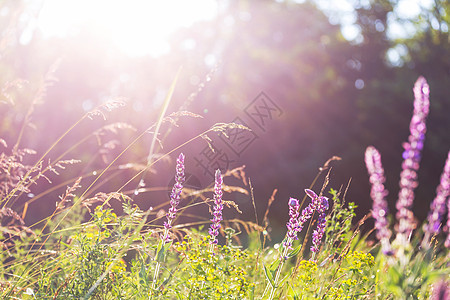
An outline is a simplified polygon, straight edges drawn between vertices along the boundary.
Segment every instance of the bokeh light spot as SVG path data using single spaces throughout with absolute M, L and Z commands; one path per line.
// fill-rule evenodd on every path
M 356 89 L 360 89 L 359 90 L 363 89 L 365 84 L 363 80 L 362 79 L 358 79 L 355 81 L 355 85 Z

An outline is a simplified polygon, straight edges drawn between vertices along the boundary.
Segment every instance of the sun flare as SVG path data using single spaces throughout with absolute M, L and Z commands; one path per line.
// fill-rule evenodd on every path
M 98 0 L 94 1 L 84 0 L 46 0 L 38 17 L 38 27 L 46 37 L 56 36 L 63 37 L 76 34 L 83 28 L 99 32 L 110 40 L 120 49 L 130 56 L 150 55 L 157 56 L 171 51 L 167 40 L 170 34 L 182 27 L 187 27 L 198 21 L 209 20 L 215 17 L 217 10 L 217 2 L 209 0 L 198 0 L 194 1 L 172 0 L 159 1 L 137 0 L 130 1 L 118 0 Z

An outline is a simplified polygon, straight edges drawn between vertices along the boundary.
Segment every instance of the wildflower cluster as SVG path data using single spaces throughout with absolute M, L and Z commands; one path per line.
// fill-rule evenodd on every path
M 313 233 L 313 245 L 311 248 L 313 255 L 311 259 L 314 259 L 314 255 L 318 253 L 320 243 L 324 233 L 326 225 L 326 211 L 328 208 L 328 197 L 319 196 L 314 192 L 306 188 L 305 192 L 313 201 L 303 210 L 301 215 L 299 218 L 299 210 L 300 206 L 297 199 L 291 198 L 288 203 L 289 205 L 289 214 L 290 218 L 287 224 L 288 231 L 286 235 L 285 240 L 283 243 L 283 249 L 280 253 L 278 265 L 276 265 L 275 270 L 270 271 L 273 268 L 265 269 L 269 282 L 267 285 L 263 295 L 270 289 L 269 299 L 273 299 L 275 295 L 280 274 L 283 267 L 284 263 L 288 258 L 296 255 L 300 248 L 293 251 L 288 256 L 288 252 L 292 247 L 292 242 L 298 238 L 297 235 L 303 228 L 304 224 L 312 215 L 316 210 L 319 214 L 318 224 Z
M 396 240 L 402 249 L 409 243 L 409 237 L 414 227 L 413 221 L 414 216 L 410 208 L 413 202 L 414 196 L 414 190 L 417 186 L 417 174 L 426 131 L 426 126 L 425 121 L 429 111 L 429 87 L 426 81 L 423 77 L 419 77 L 414 86 L 414 112 L 410 126 L 410 135 L 407 143 L 403 145 L 404 148 L 402 168 L 400 183 L 400 190 L 398 200 L 396 205 L 397 211 L 397 218 L 399 221 Z M 392 255 L 391 247 L 389 241 L 391 234 L 386 216 L 387 214 L 387 204 L 384 198 L 387 193 L 383 184 L 385 180 L 384 173 L 379 152 L 373 146 L 369 146 L 366 151 L 365 161 L 370 177 L 370 181 L 372 185 L 371 196 L 373 200 L 373 216 L 375 219 L 375 226 L 377 230 L 377 237 L 381 240 L 383 254 Z M 450 194 L 450 152 L 449 152 L 437 191 L 436 197 L 432 203 L 430 212 L 428 216 L 428 224 L 423 225 L 425 235 L 422 241 L 422 247 L 427 248 L 431 236 L 438 233 L 441 225 L 442 218 L 445 212 L 445 201 Z M 445 245 L 450 246 L 450 242 Z
M 298 265 L 293 282 L 293 285 L 296 291 L 300 291 L 300 293 L 296 293 L 296 297 L 305 296 L 310 296 L 314 295 L 314 292 L 316 288 L 316 280 L 318 271 L 318 267 L 316 262 L 308 260 L 301 260 Z
M 177 250 L 186 261 L 186 265 L 180 270 L 187 275 L 181 282 L 186 291 L 194 299 L 240 299 L 245 298 L 249 290 L 253 285 L 248 279 L 248 273 L 251 265 L 244 263 L 253 257 L 245 251 L 225 245 L 223 246 L 217 246 L 217 255 L 211 255 L 207 249 L 210 242 L 209 237 L 202 237 L 192 233 L 190 236 L 186 236 L 182 242 L 176 245 Z
M 428 295 L 425 288 L 429 283 L 433 273 L 436 268 L 448 269 L 448 262 L 433 257 L 433 250 L 430 246 L 430 238 L 439 233 L 443 216 L 445 212 L 445 200 L 450 194 L 450 152 L 445 164 L 440 183 L 437 189 L 437 195 L 431 205 L 431 209 L 427 219 L 428 223 L 423 225 L 424 235 L 420 244 L 415 240 L 411 241 L 412 232 L 415 228 L 414 217 L 411 208 L 414 198 L 414 190 L 418 185 L 417 176 L 426 130 L 425 121 L 429 111 L 429 87 L 424 77 L 419 77 L 414 86 L 414 113 L 410 125 L 410 134 L 408 142 L 404 144 L 402 171 L 400 175 L 400 189 L 396 205 L 397 211 L 396 216 L 398 220 L 397 234 L 392 251 L 389 240 L 391 234 L 386 217 L 387 213 L 387 205 L 384 199 L 387 193 L 383 185 L 385 178 L 380 155 L 374 147 L 368 147 L 366 151 L 366 164 L 370 177 L 370 181 L 372 185 L 371 196 L 373 200 L 373 215 L 377 232 L 377 237 L 381 240 L 382 248 L 380 261 L 384 261 L 383 255 L 395 255 L 396 259 L 390 258 L 386 260 L 386 282 L 384 288 L 394 296 L 402 299 L 411 298 L 416 298 L 420 295 Z M 448 243 L 443 244 L 450 247 L 450 238 L 447 236 Z M 448 205 L 450 209 L 450 198 Z M 437 250 L 440 245 L 436 245 Z M 443 272 L 448 274 L 448 270 Z
M 370 253 L 366 253 L 359 251 L 352 251 L 345 255 L 344 260 L 341 264 L 340 268 L 337 269 L 337 274 L 341 279 L 339 285 L 330 286 L 330 291 L 326 298 L 329 299 L 352 299 L 359 298 L 359 296 L 370 294 L 373 287 L 370 280 L 374 275 L 375 258 Z
M 293 299 L 363 299 L 372 293 L 372 288 L 371 279 L 375 273 L 374 267 L 375 265 L 375 259 L 371 254 L 360 251 L 350 251 L 341 258 L 340 260 L 333 264 L 327 264 L 325 267 L 323 263 L 319 265 L 314 261 L 302 260 L 299 262 L 292 278 L 292 289 L 289 294 Z
M 346 263 L 347 261 L 348 266 L 344 266 L 343 271 L 349 271 L 355 274 L 366 275 L 368 275 L 364 272 L 375 265 L 375 260 L 373 256 L 369 253 L 365 253 L 360 251 L 352 251 L 354 252 L 349 252 L 345 257 Z

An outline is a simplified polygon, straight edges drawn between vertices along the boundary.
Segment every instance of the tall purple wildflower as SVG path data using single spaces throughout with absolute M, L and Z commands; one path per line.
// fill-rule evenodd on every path
M 447 227 L 446 225 L 447 231 L 447 237 L 445 243 L 445 247 L 450 248 L 450 196 L 447 200 Z
M 312 199 L 311 203 L 304 209 L 303 209 L 298 223 L 298 232 L 301 232 L 302 229 L 307 220 L 311 218 L 316 208 L 318 201 L 319 203 L 319 198 L 315 192 L 309 189 L 305 189 L 305 193 Z
M 419 77 L 416 82 L 413 90 L 415 98 L 414 103 L 414 111 L 410 126 L 410 135 L 407 142 L 403 144 L 404 149 L 403 156 L 402 171 L 400 175 L 400 189 L 398 199 L 396 204 L 397 212 L 396 216 L 399 221 L 398 233 L 397 238 L 401 244 L 406 242 L 410 234 L 414 228 L 414 216 L 411 210 L 414 198 L 414 190 L 417 186 L 417 173 L 419 166 L 426 130 L 426 126 L 425 122 L 429 111 L 429 86 L 424 77 Z
M 450 295 L 450 287 L 448 283 L 445 279 L 441 279 L 439 282 L 435 283 L 433 287 L 433 291 L 431 296 L 430 299 L 435 300 L 445 300 L 449 299 Z
M 300 206 L 298 200 L 294 198 L 290 198 L 288 203 L 289 205 L 289 214 L 290 218 L 287 224 L 288 231 L 287 238 L 284 242 L 284 246 L 288 249 L 292 249 L 292 242 L 298 239 L 297 235 L 303 228 L 306 221 L 312 217 L 314 211 L 318 210 L 320 215 L 322 211 L 323 202 L 326 202 L 328 207 L 328 198 L 322 196 L 320 197 L 313 191 L 309 189 L 305 189 L 305 193 L 313 200 L 305 209 L 302 210 L 301 216 L 299 213 Z
M 389 229 L 389 224 L 386 217 L 388 213 L 388 206 L 385 197 L 387 195 L 387 191 L 384 186 L 385 179 L 384 170 L 382 166 L 380 154 L 374 146 L 370 146 L 366 149 L 365 156 L 365 163 L 370 177 L 371 189 L 371 197 L 373 201 L 372 214 L 375 220 L 376 236 L 381 241 L 382 247 L 382 252 L 386 254 L 391 254 L 392 250 L 389 240 L 391 236 L 391 232 Z
M 185 157 L 183 153 L 181 153 L 177 160 L 176 170 L 175 183 L 172 190 L 170 198 L 170 204 L 171 206 L 167 214 L 166 213 L 167 220 L 164 224 L 165 229 L 164 238 L 165 242 L 171 241 L 168 235 L 168 231 L 172 228 L 172 223 L 176 216 L 177 211 L 177 207 L 180 201 L 181 193 L 183 188 L 183 184 L 185 180 L 184 171 L 185 170 L 184 161 Z
M 300 207 L 298 200 L 290 197 L 289 204 L 289 213 L 290 219 L 287 224 L 288 232 L 286 241 L 284 242 L 284 246 L 291 250 L 293 240 L 298 240 L 297 234 L 302 231 L 303 228 L 306 221 L 310 219 L 316 209 L 320 214 L 323 209 L 325 201 L 328 210 L 328 198 L 323 196 L 319 197 L 315 192 L 309 189 L 305 189 L 305 193 L 313 200 L 304 210 L 303 208 L 301 215 L 299 215 L 299 211 Z
M 311 246 L 311 250 L 314 254 L 318 253 L 320 244 L 323 237 L 326 225 L 326 209 L 327 211 L 329 206 L 328 203 L 328 198 L 323 196 L 319 196 L 313 191 L 309 189 L 305 189 L 306 194 L 313 200 L 302 212 L 299 223 L 301 224 L 301 228 L 303 228 L 303 224 L 310 218 L 315 210 L 317 211 L 319 215 L 317 224 L 316 228 L 313 232 L 312 237 L 312 241 L 313 245 Z
M 324 234 L 326 225 L 326 211 L 327 211 L 329 207 L 328 202 L 328 198 L 321 196 L 323 197 L 318 197 L 316 208 L 316 209 L 319 214 L 317 225 L 316 229 L 313 231 L 312 238 L 312 242 L 311 251 L 316 254 L 318 253 L 320 244 Z
M 217 244 L 218 240 L 217 239 L 221 225 L 220 222 L 223 220 L 222 215 L 223 206 L 222 199 L 223 193 L 222 189 L 223 179 L 220 170 L 218 169 L 215 174 L 214 201 L 213 214 L 213 218 L 211 219 L 212 223 L 210 227 L 209 232 L 211 239 L 211 244 Z
M 293 240 L 297 240 L 298 239 L 297 235 L 299 226 L 299 210 L 300 206 L 298 200 L 294 198 L 290 198 L 288 203 L 289 207 L 289 214 L 290 218 L 287 224 L 288 231 L 287 235 L 287 239 L 283 243 L 286 248 L 291 249 L 292 249 L 292 244 Z
M 287 255 L 289 250 L 292 249 L 292 242 L 298 239 L 297 235 L 303 228 L 305 222 L 311 217 L 315 210 L 318 210 L 320 215 L 319 218 L 322 217 L 323 221 L 319 220 L 320 224 L 314 233 L 313 240 L 315 241 L 317 249 L 324 232 L 325 226 L 325 212 L 328 208 L 328 198 L 324 197 L 319 197 L 314 191 L 307 189 L 305 191 L 308 196 L 312 198 L 312 202 L 303 210 L 301 215 L 299 218 L 299 213 L 300 205 L 298 200 L 294 198 L 290 198 L 288 203 L 289 207 L 289 214 L 290 218 L 287 224 L 288 231 L 284 243 L 283 241 L 284 248 L 282 253 L 280 253 L 280 264 L 277 269 L 274 279 L 275 286 L 277 284 L 283 264 L 288 257 Z M 268 299 L 273 299 L 276 289 L 272 284 L 268 284 L 263 295 L 265 295 L 266 291 L 271 287 L 271 292 Z
M 428 224 L 424 225 L 425 237 L 423 242 L 428 242 L 431 236 L 439 233 L 440 229 L 441 223 L 442 218 L 445 213 L 446 200 L 450 195 L 450 150 L 441 176 L 440 183 L 436 191 L 436 196 L 430 206 L 430 211 L 428 215 Z

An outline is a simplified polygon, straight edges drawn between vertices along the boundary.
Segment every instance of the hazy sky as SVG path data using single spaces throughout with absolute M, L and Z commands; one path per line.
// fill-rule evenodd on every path
M 156 56 L 168 52 L 170 48 L 167 42 L 168 36 L 177 29 L 183 26 L 188 26 L 197 21 L 214 19 L 218 10 L 218 2 L 214 0 L 196 0 L 192 1 L 174 0 L 157 1 L 139 0 L 128 1 L 118 0 L 46 0 L 36 19 L 32 21 L 20 40 L 25 43 L 30 40 L 35 29 L 39 28 L 45 36 L 63 36 L 75 34 L 80 30 L 81 26 L 88 24 L 112 40 L 117 47 L 132 56 L 138 56 L 150 54 Z M 364 0 L 316 0 L 317 6 L 326 13 L 332 23 L 342 23 L 342 34 L 347 40 L 359 41 L 359 29 L 354 24 L 356 17 L 354 10 L 354 3 L 366 4 Z M 405 37 L 414 33 L 414 29 L 411 24 L 401 24 L 396 21 L 398 17 L 415 19 L 420 13 L 420 6 L 428 7 L 432 6 L 432 0 L 400 0 L 393 13 L 389 15 L 389 23 L 388 34 L 392 37 Z M 380 31 L 384 30 L 384 26 L 380 25 Z

